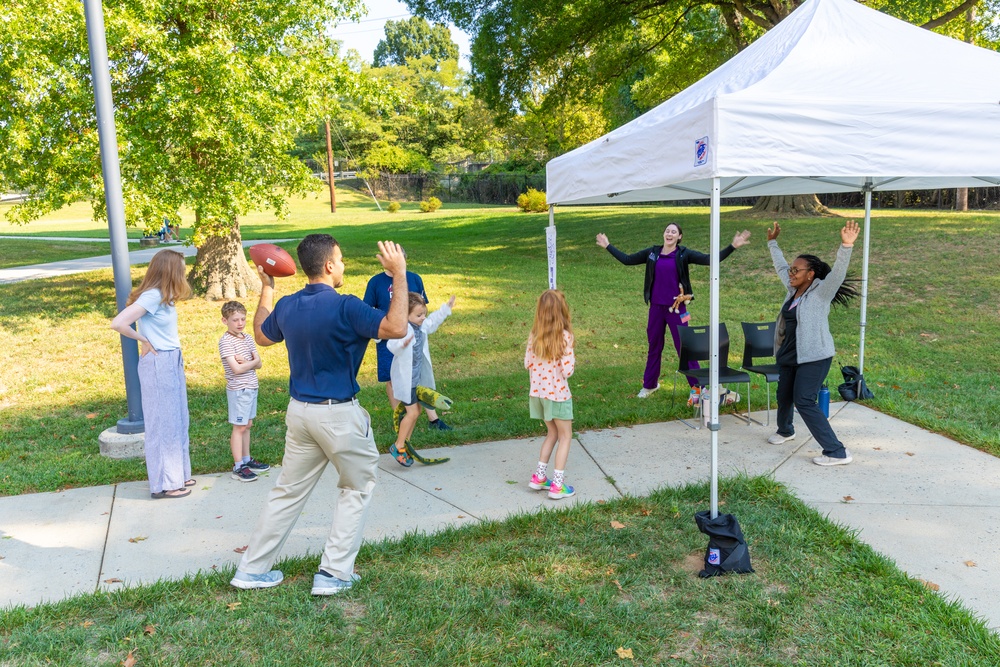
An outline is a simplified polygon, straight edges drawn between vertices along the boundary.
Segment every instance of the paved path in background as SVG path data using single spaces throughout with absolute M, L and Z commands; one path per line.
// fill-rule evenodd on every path
M 113 257 L 109 254 L 98 256 L 4 269 L 0 269 L 0 284 L 12 283 L 35 279 L 63 276 L 90 271 L 111 268 Z M 186 256 L 195 256 L 198 250 L 193 246 L 176 243 L 166 243 L 156 247 L 130 250 L 129 257 L 131 265 L 148 263 L 155 254 L 165 248 L 181 252 Z M 60 241 L 109 242 L 108 239 L 89 239 L 62 237 L 8 237 L 1 238 L 10 238 L 56 240 Z M 258 240 L 243 241 L 243 246 L 247 247 L 261 243 L 279 243 L 297 240 L 298 239 L 264 239 Z
M 943 595 L 958 599 L 995 629 L 1000 629 L 1000 551 L 996 547 L 1000 523 L 1000 459 L 857 404 L 833 404 L 833 426 L 855 456 L 852 465 L 824 469 L 810 463 L 820 450 L 798 422 L 799 439 L 777 446 L 765 444 L 771 428 L 744 425 L 725 415 L 719 437 L 720 474 L 772 475 L 811 507 L 858 532 L 861 539 L 893 560 L 910 575 L 938 584 Z M 181 578 L 186 574 L 234 567 L 277 474 L 277 468 L 251 484 L 239 483 L 225 474 L 199 475 L 192 496 L 176 500 L 151 500 L 146 481 L 0 499 L 0 608 L 59 600 L 75 594 Z M 540 437 L 425 451 L 426 456 L 449 455 L 452 461 L 439 466 L 403 468 L 387 455 L 381 456 L 379 481 L 364 534 L 367 541 L 400 537 L 411 530 L 429 532 L 548 508 L 649 493 L 658 488 L 709 479 L 709 431 L 689 429 L 678 421 L 579 433 L 571 452 L 567 479 L 578 489 L 575 497 L 555 502 L 525 485 L 539 453 Z M 316 555 L 323 548 L 337 491 L 334 471 L 327 471 L 284 547 L 282 556 Z M 742 522 L 753 558 L 755 546 L 754 524 Z
M 42 240 L 51 241 L 74 242 L 110 243 L 110 239 L 106 238 L 74 237 L 48 236 L 12 235 L 0 235 L 0 239 L 25 240 Z M 127 238 L 128 243 L 137 243 L 141 240 L 138 238 Z

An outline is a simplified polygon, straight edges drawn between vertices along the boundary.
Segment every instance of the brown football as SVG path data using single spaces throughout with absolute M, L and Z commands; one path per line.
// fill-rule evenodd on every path
M 256 266 L 261 266 L 266 274 L 273 277 L 287 277 L 296 274 L 296 265 L 290 254 L 279 246 L 267 243 L 250 246 L 249 251 L 251 262 Z

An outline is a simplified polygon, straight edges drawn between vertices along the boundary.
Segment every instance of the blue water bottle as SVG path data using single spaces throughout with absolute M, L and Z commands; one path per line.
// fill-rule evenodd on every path
M 818 404 L 820 409 L 826 418 L 830 418 L 829 417 L 830 393 L 827 386 L 823 385 L 820 390 L 818 396 Z

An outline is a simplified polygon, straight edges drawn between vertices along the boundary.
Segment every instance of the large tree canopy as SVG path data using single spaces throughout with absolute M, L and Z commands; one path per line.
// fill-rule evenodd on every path
M 472 36 L 472 83 L 475 93 L 494 110 L 513 112 L 538 79 L 551 81 L 548 100 L 570 99 L 584 94 L 603 97 L 616 125 L 659 103 L 698 79 L 779 22 L 805 0 L 639 0 L 631 3 L 618 0 L 404 0 L 413 12 L 433 20 L 449 20 Z M 916 24 L 961 35 L 965 32 L 960 20 L 954 28 L 946 24 L 954 19 L 963 19 L 968 8 L 978 7 L 977 30 L 990 31 L 997 13 L 996 0 L 870 0 L 867 5 Z
M 408 65 L 411 60 L 428 57 L 435 62 L 458 61 L 459 51 L 457 44 L 452 40 L 450 31 L 445 25 L 438 23 L 432 26 L 424 18 L 415 16 L 404 20 L 394 21 L 387 21 L 384 27 L 385 37 L 378 44 L 374 52 L 373 63 L 376 68 L 394 65 Z
M 243 257 L 237 217 L 251 210 L 271 209 L 281 216 L 286 210 L 286 197 L 315 187 L 303 164 L 289 154 L 295 135 L 316 119 L 316 99 L 342 72 L 326 26 L 356 10 L 356 0 L 125 0 L 106 5 L 106 25 L 127 224 L 140 227 L 159 227 L 164 216 L 176 218 L 181 208 L 195 211 L 195 241 L 200 253 L 191 279 L 201 291 L 216 299 L 242 296 L 257 280 Z M 0 152 L 0 176 L 9 187 L 30 192 L 28 200 L 11 211 L 12 219 L 25 223 L 77 199 L 91 200 L 98 218 L 106 215 L 83 5 L 79 0 L 12 0 L 0 12 Z

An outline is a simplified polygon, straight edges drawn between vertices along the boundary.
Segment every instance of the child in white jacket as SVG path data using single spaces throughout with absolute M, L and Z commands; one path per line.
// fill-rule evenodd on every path
M 397 440 L 388 451 L 402 465 L 408 467 L 414 463 L 406 444 L 413 431 L 420 412 L 416 396 L 417 385 L 436 389 L 427 336 L 435 332 L 443 321 L 450 315 L 455 302 L 454 294 L 440 309 L 429 315 L 422 294 L 409 292 L 408 332 L 405 338 L 387 341 L 387 346 L 393 357 L 390 373 L 394 397 L 405 405 L 406 412 L 400 423 Z

